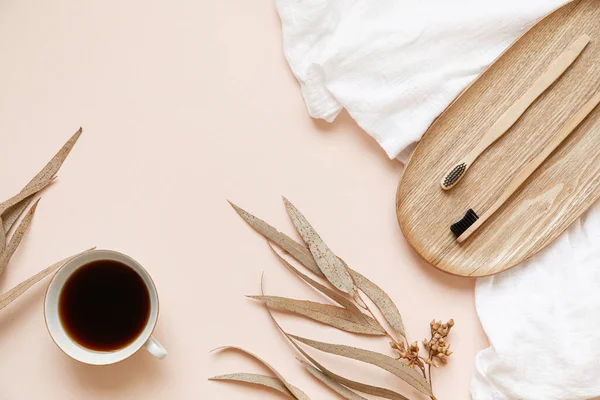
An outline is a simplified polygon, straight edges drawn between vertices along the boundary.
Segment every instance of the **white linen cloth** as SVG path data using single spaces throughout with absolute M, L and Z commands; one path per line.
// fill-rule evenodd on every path
M 567 1 L 561 0 L 275 0 L 282 21 L 284 52 L 291 68 L 298 79 L 310 116 L 332 122 L 344 107 L 353 119 L 368 133 L 374 137 L 391 158 L 398 157 L 405 161 L 413 144 L 418 141 L 430 124 L 465 87 L 470 83 L 510 44 L 535 21 Z
M 300 84 L 309 114 L 313 117 L 333 121 L 343 108 L 368 133 L 374 137 L 390 157 L 405 161 L 414 143 L 418 141 L 429 125 L 504 49 L 537 20 L 567 1 L 560 0 L 275 0 L 282 23 L 285 56 Z M 543 252 L 520 266 L 499 275 L 478 280 L 475 293 L 477 312 L 492 347 L 478 353 L 471 389 L 473 400 L 533 399 L 584 399 L 600 395 L 600 345 L 600 274 L 600 205 L 597 204 Z
M 476 371 L 471 383 L 471 391 L 473 399 L 558 399 L 588 399 L 600 395 L 600 328 L 600 203 L 597 203 L 546 249 L 528 261 L 515 268 L 495 276 L 478 280 L 475 293 L 478 315 L 491 344 L 490 348 L 481 351 L 476 357 Z

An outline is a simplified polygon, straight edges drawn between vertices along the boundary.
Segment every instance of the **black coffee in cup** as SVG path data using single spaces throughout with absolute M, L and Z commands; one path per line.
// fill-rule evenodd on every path
M 97 260 L 84 265 L 77 269 L 66 281 L 60 293 L 58 307 L 60 320 L 68 336 L 81 346 L 96 351 L 114 351 L 125 347 L 132 343 L 143 331 L 149 320 L 151 307 L 149 291 L 142 277 L 134 270 L 125 264 L 112 260 Z

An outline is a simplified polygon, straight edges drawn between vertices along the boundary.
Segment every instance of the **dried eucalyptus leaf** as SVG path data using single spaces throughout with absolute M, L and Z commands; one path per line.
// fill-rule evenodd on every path
M 6 232 L 4 229 L 0 229 L 0 256 L 4 253 L 6 246 Z M 2 219 L 0 216 L 0 221 L 2 221 Z M 4 225 L 3 221 L 2 224 L 3 225 Z
M 301 272 L 292 265 L 286 260 L 271 246 L 270 246 L 274 253 L 281 263 L 285 266 L 297 276 L 305 282 L 337 303 L 355 314 L 358 319 L 366 319 L 366 317 L 355 303 L 350 299 L 349 299 L 345 293 L 330 288 L 314 280 Z
M 57 270 L 75 257 L 90 251 L 95 248 L 92 248 L 64 259 L 54 264 L 28 279 L 2 295 L 0 295 L 0 310 L 4 308 L 15 300 L 30 288 L 44 278 Z
M 328 325 L 341 330 L 354 333 L 369 335 L 385 335 L 384 331 L 373 326 L 370 322 L 363 319 L 357 319 L 355 314 L 344 308 L 310 301 L 292 299 L 274 296 L 248 296 L 248 297 L 262 302 L 269 307 L 274 307 L 307 317 L 311 319 Z
M 234 350 L 239 351 L 255 359 L 261 363 L 267 368 L 275 374 L 276 376 L 289 391 L 297 400 L 310 400 L 308 396 L 300 390 L 295 387 L 285 380 L 285 378 L 275 369 L 269 364 L 265 361 L 256 355 L 239 347 L 229 346 L 218 348 L 212 351 L 217 351 Z
M 47 181 L 52 179 L 58 171 L 66 159 L 75 144 L 81 135 L 83 129 L 80 127 L 47 164 L 27 185 L 23 190 L 35 185 L 39 182 Z
M 30 197 L 26 198 L 6 210 L 2 218 L 2 224 L 5 233 L 8 233 L 14 224 L 27 208 L 31 203 L 34 197 Z
M 361 396 L 332 379 L 328 376 L 323 373 L 319 370 L 309 365 L 305 365 L 305 367 L 310 374 L 334 391 L 344 398 L 348 400 L 367 400 L 365 397 Z
M 233 203 L 229 202 L 234 209 L 249 225 L 266 238 L 276 244 L 300 262 L 314 273 L 320 276 L 324 276 L 314 260 L 312 255 L 308 249 L 288 236 L 267 223 L 244 210 Z
M 377 285 L 361 274 L 353 270 L 349 269 L 357 286 L 376 306 L 390 325 L 396 332 L 405 337 L 405 330 L 401 316 L 399 311 L 395 304 L 389 296 Z
M 422 393 L 431 396 L 433 395 L 429 384 L 422 375 L 418 373 L 415 369 L 407 366 L 400 361 L 383 354 L 371 351 L 343 345 L 338 345 L 315 341 L 293 335 L 289 335 L 289 337 L 318 350 L 328 353 L 356 360 L 374 365 L 387 371 L 398 377 Z
M 355 292 L 355 283 L 346 266 L 329 248 L 324 242 L 305 217 L 299 212 L 295 206 L 284 197 L 283 199 L 285 204 L 286 210 L 298 232 L 307 245 L 319 268 L 332 285 L 343 292 L 353 295 Z
M 20 223 L 10 239 L 10 240 L 5 249 L 0 255 L 0 275 L 2 274 L 7 265 L 20 243 L 32 220 L 38 204 L 39 202 L 39 198 L 27 212 L 23 219 Z
M 332 372 L 317 362 L 312 357 L 308 356 L 309 360 L 325 375 L 331 379 L 351 389 L 367 394 L 391 400 L 409 400 L 408 398 L 398 393 L 385 388 L 370 385 L 350 380 Z M 310 365 L 305 361 L 298 358 L 298 361 L 305 365 L 305 366 Z
M 212 377 L 208 380 L 220 381 L 239 382 L 261 386 L 273 389 L 293 399 L 294 397 L 282 382 L 278 379 L 274 377 L 264 375 L 247 373 L 238 373 L 236 374 L 231 374 Z M 298 391 L 301 389 L 294 388 Z
M 0 215 L 4 216 L 5 211 L 9 208 L 17 204 L 28 197 L 38 192 L 51 183 L 55 174 L 58 171 L 74 145 L 82 133 L 82 128 L 79 129 L 63 146 L 59 151 L 41 171 L 27 184 L 23 190 L 8 200 L 0 204 Z

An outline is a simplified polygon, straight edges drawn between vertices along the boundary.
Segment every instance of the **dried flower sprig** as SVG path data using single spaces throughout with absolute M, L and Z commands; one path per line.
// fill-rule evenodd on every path
M 58 171 L 82 133 L 81 127 L 63 146 L 59 151 L 50 161 L 19 193 L 0 204 L 0 275 L 4 271 L 30 225 L 37 208 L 39 199 L 34 201 L 34 197 L 42 190 L 53 182 Z M 78 255 L 77 254 L 54 264 L 16 286 L 7 292 L 0 295 L 0 310 L 10 304 L 34 285 L 55 271 L 71 259 Z M 14 227 L 20 217 L 22 219 L 14 229 Z M 93 250 L 93 248 L 85 251 Z
M 454 320 L 450 319 L 446 324 L 439 321 L 432 320 L 430 324 L 431 338 L 422 340 L 425 348 L 429 353 L 429 357 L 423 360 L 429 365 L 432 365 L 439 368 L 440 364 L 447 364 L 448 358 L 452 353 L 450 350 L 450 345 L 446 339 L 451 330 L 454 325 Z
M 395 375 L 431 399 L 435 399 L 432 389 L 431 365 L 445 364 L 450 353 L 446 338 L 454 323 L 453 319 L 444 324 L 433 321 L 431 325 L 431 339 L 424 341 L 424 349 L 428 352 L 428 356 L 421 356 L 418 342 L 409 343 L 400 313 L 391 298 L 377 285 L 350 267 L 327 246 L 308 221 L 291 202 L 284 198 L 286 210 L 306 246 L 297 242 L 260 219 L 231 203 L 236 212 L 252 227 L 271 243 L 278 246 L 317 276 L 325 280 L 325 284 L 302 273 L 272 248 L 279 261 L 305 283 L 331 299 L 336 305 L 266 295 L 261 291 L 260 295 L 248 297 L 263 303 L 269 312 L 271 307 L 286 311 L 341 330 L 353 333 L 388 337 L 391 347 L 398 353 L 395 358 L 384 354 L 344 345 L 325 343 L 289 334 L 273 319 L 283 334 L 303 357 L 300 361 L 315 378 L 346 399 L 365 399 L 358 392 L 393 400 L 408 400 L 405 396 L 391 390 L 347 379 L 327 369 L 301 347 L 300 343 L 317 350 L 374 365 Z M 380 321 L 369 305 L 369 301 L 378 308 L 390 329 Z

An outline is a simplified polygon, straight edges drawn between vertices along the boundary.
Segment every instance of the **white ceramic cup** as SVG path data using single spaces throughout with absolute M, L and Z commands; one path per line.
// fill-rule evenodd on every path
M 165 358 L 167 354 L 165 349 L 152 335 L 157 322 L 159 311 L 159 302 L 156 288 L 148 272 L 137 262 L 129 256 L 111 250 L 95 250 L 80 255 L 71 260 L 58 270 L 51 281 L 46 292 L 44 307 L 46 325 L 51 337 L 59 348 L 70 357 L 84 363 L 94 365 L 103 365 L 112 364 L 128 358 L 143 347 L 151 354 L 159 359 Z M 66 281 L 75 271 L 89 263 L 97 260 L 113 260 L 125 265 L 134 270 L 143 280 L 150 296 L 150 315 L 146 325 L 138 337 L 125 347 L 112 351 L 105 352 L 88 349 L 80 345 L 69 336 L 64 328 L 59 315 L 59 298 Z

